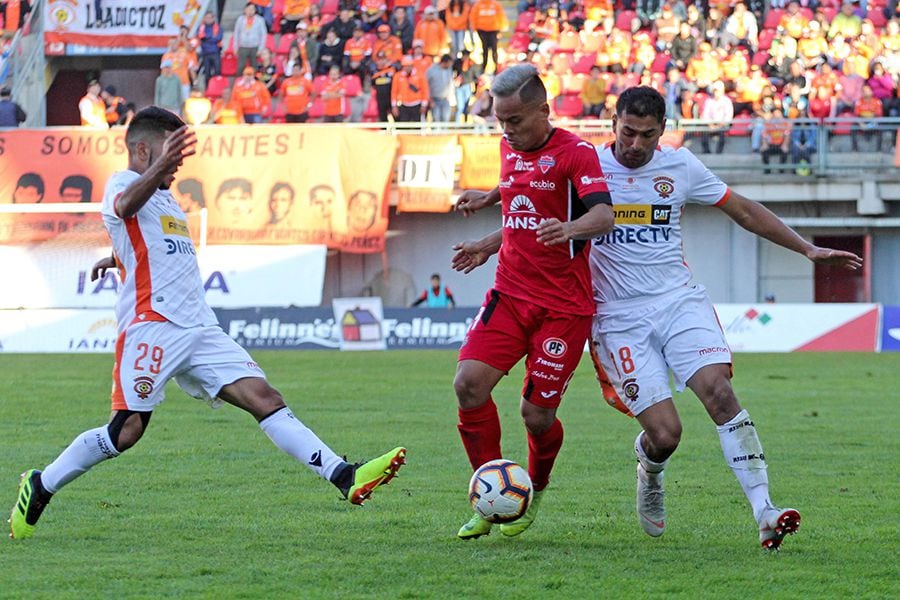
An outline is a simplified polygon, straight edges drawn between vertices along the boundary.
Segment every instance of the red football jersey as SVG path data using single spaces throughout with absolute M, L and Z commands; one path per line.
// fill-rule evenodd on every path
M 537 242 L 536 228 L 544 219 L 555 218 L 564 222 L 576 219 L 594 205 L 611 201 L 595 147 L 572 133 L 556 128 L 542 147 L 528 152 L 516 152 L 503 138 L 500 145 L 501 157 L 500 193 L 502 208 L 502 241 L 494 288 L 501 292 L 559 312 L 591 316 L 595 311 L 587 256 L 588 240 L 549 246 Z

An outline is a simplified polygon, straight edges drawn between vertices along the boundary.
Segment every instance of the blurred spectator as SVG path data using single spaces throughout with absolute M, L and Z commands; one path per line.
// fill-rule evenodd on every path
M 393 114 L 395 121 L 406 122 L 419 122 L 427 111 L 429 94 L 426 80 L 421 72 L 415 70 L 412 57 L 404 56 L 401 62 L 401 70 L 393 76 L 391 97 L 393 109 Z
M 628 69 L 629 72 L 643 73 L 649 71 L 653 64 L 658 53 L 654 45 L 652 44 L 650 36 L 644 32 L 640 32 L 633 37 L 634 43 L 633 60 L 631 65 Z M 623 57 L 628 55 L 623 53 Z
M 831 98 L 821 92 L 820 88 L 816 86 L 812 86 L 808 98 L 809 102 L 808 111 L 810 118 L 815 118 L 821 120 L 833 116 L 833 106 Z
M 301 22 L 309 16 L 310 10 L 310 0 L 285 0 L 283 10 L 282 18 L 279 25 L 281 34 L 290 33 L 295 33 Z
M 715 82 L 721 80 L 721 67 L 718 55 L 713 52 L 711 44 L 707 42 L 700 43 L 698 54 L 689 62 L 686 72 L 686 77 L 691 81 L 700 89 L 707 89 Z
M 251 1 L 245 5 L 242 15 L 236 19 L 233 39 L 238 59 L 238 69 L 242 69 L 248 65 L 255 69 L 258 52 L 265 47 L 266 42 L 267 28 L 262 18 L 258 16 L 255 6 Z
M 854 38 L 860 35 L 862 20 L 855 12 L 854 4 L 846 1 L 841 7 L 840 11 L 833 19 L 827 34 L 828 39 L 831 39 L 838 35 L 847 38 Z
M 259 61 L 256 67 L 256 78 L 265 85 L 270 95 L 276 94 L 278 88 L 279 81 L 278 74 L 278 69 L 273 60 L 272 52 L 267 48 L 263 48 L 259 54 Z
M 393 9 L 395 12 L 397 8 L 402 8 L 404 12 L 406 20 L 411 23 L 413 22 L 415 15 L 415 9 L 418 3 L 417 0 L 394 0 L 393 5 Z M 396 34 L 396 30 L 392 27 L 392 31 Z M 406 50 L 408 50 L 407 46 Z
M 702 38 L 713 47 L 717 48 L 721 46 L 725 28 L 725 19 L 722 14 L 721 10 L 712 5 L 709 9 L 706 21 L 706 30 Z
M 883 64 L 879 62 L 875 62 L 872 66 L 871 74 L 866 83 L 872 88 L 873 96 L 882 102 L 884 116 L 891 116 L 893 106 L 897 88 L 891 75 L 885 72 Z
M 182 86 L 182 99 L 188 96 L 192 83 L 197 71 L 198 66 L 195 52 L 190 48 L 179 44 L 178 38 L 174 38 L 168 41 L 167 51 L 162 55 L 161 62 L 166 61 L 171 63 L 172 72 L 177 76 Z
M 411 304 L 411 307 L 416 307 L 423 303 L 429 308 L 444 308 L 451 309 L 455 307 L 455 301 L 452 294 L 449 289 L 441 283 L 441 279 L 439 273 L 434 273 L 431 277 L 431 286 L 424 291 L 422 293 L 417 300 Z
M 700 40 L 705 39 L 706 31 L 707 30 L 705 18 L 696 4 L 692 2 L 687 7 L 687 17 L 685 21 L 690 27 L 692 36 L 699 42 Z
M 379 121 L 384 122 L 388 121 L 388 116 L 392 111 L 392 103 L 391 98 L 393 78 L 396 72 L 395 61 L 388 57 L 385 49 L 375 50 L 373 62 L 373 71 L 371 78 L 375 94 Z M 399 49 L 399 40 L 397 40 L 397 45 Z M 391 38 L 396 40 L 397 38 L 390 36 Z
M 865 79 L 856 74 L 839 77 L 839 85 L 835 87 L 836 113 L 839 115 L 845 112 L 853 112 L 855 106 L 860 100 L 862 96 L 862 89 L 865 84 Z
M 358 23 L 351 38 L 345 42 L 343 50 L 343 70 L 344 74 L 359 74 L 359 72 L 370 58 L 372 53 L 372 45 L 370 41 L 364 34 L 363 27 Z
M 796 86 L 790 85 L 783 88 L 782 110 L 785 117 L 791 119 L 798 118 L 800 111 L 805 112 L 808 108 L 808 100 L 802 89 Z
M 0 9 L 2 9 L 3 29 L 10 32 L 14 32 L 22 28 L 30 15 L 31 7 L 31 3 L 27 0 L 4 0 L 0 5 Z
M 204 15 L 202 22 L 198 29 L 197 36 L 200 41 L 200 67 L 204 73 L 207 81 L 211 78 L 221 73 L 221 48 L 223 32 L 212 11 L 207 11 Z
M 876 31 L 872 21 L 868 19 L 863 19 L 861 26 L 861 32 L 857 39 L 863 47 L 869 51 L 865 52 L 870 59 L 882 52 L 883 46 L 880 34 Z
M 600 113 L 599 118 L 603 120 L 610 120 L 616 115 L 615 106 L 619 96 L 611 93 L 607 95 L 603 108 Z
M 101 88 L 100 82 L 96 79 L 91 79 L 88 84 L 86 95 L 82 97 L 78 104 L 81 122 L 81 125 L 98 129 L 106 129 L 109 127 L 106 117 L 106 105 L 100 96 Z M 180 103 L 175 108 L 176 113 L 180 107 Z
M 869 85 L 864 85 L 862 89 L 862 97 L 856 105 L 853 114 L 860 119 L 873 119 L 883 117 L 883 110 L 882 103 L 874 97 L 872 89 Z M 851 134 L 853 151 L 858 151 L 858 134 L 861 131 L 864 138 L 869 139 L 874 138 L 876 141 L 876 149 L 879 153 L 882 149 L 882 135 L 877 123 L 873 121 L 867 120 L 860 123 L 852 129 Z
M 332 65 L 328 73 L 328 78 L 323 87 L 320 96 L 323 101 L 323 121 L 327 123 L 338 123 L 343 122 L 346 105 L 346 90 L 339 65 Z
M 734 112 L 737 114 L 753 111 L 754 106 L 758 105 L 762 97 L 763 92 L 770 84 L 769 80 L 764 76 L 758 65 L 751 65 L 749 74 L 743 75 L 736 81 L 735 90 Z
M 772 157 L 777 157 L 782 165 L 786 163 L 790 147 L 791 127 L 789 121 L 785 119 L 781 109 L 776 107 L 765 120 L 762 137 L 761 154 L 763 163 L 766 167 L 763 172 L 770 175 L 771 171 L 768 166 Z
M 0 128 L 17 127 L 26 120 L 27 116 L 25 112 L 17 103 L 12 100 L 10 87 L 3 87 L 0 91 Z
M 670 47 L 672 42 L 679 33 L 680 29 L 681 19 L 675 15 L 670 4 L 667 2 L 662 6 L 658 16 L 653 21 L 652 30 L 656 37 L 656 46 L 657 50 L 662 51 L 666 50 Z
M 244 124 L 241 102 L 233 98 L 231 88 L 226 87 L 222 92 L 222 96 L 214 102 L 211 113 L 211 118 L 214 123 L 224 125 Z
M 798 42 L 797 47 L 797 55 L 804 67 L 808 69 L 815 68 L 824 62 L 829 50 L 828 43 L 817 21 L 811 21 L 808 26 L 803 32 L 801 38 Z
M 639 28 L 649 29 L 660 15 L 662 11 L 663 2 L 660 0 L 637 0 L 635 8 L 636 10 L 637 18 L 640 21 Z M 638 27 L 633 24 L 631 32 L 636 31 Z
M 262 123 L 263 114 L 268 112 L 271 107 L 271 96 L 265 84 L 255 79 L 255 69 L 247 65 L 242 72 L 242 76 L 236 80 L 232 89 L 232 97 L 240 103 L 244 121 L 249 124 Z
M 324 41 L 319 45 L 319 53 L 315 75 L 327 75 L 332 66 L 336 66 L 341 67 L 343 60 L 343 45 L 335 30 L 329 28 L 326 32 Z
M 790 138 L 790 154 L 792 164 L 796 165 L 796 174 L 805 176 L 810 174 L 810 170 L 808 165 L 812 162 L 812 158 L 816 151 L 817 143 L 818 130 L 815 124 L 809 123 L 795 123 L 792 124 Z M 801 111 L 798 115 L 798 119 L 806 119 L 810 116 L 805 111 Z
M 694 92 L 688 88 L 682 91 L 680 103 L 680 112 L 679 119 L 695 119 L 699 118 L 699 109 L 695 100 Z M 686 139 L 689 134 L 685 134 L 685 139 Z
M 809 19 L 800 9 L 800 4 L 796 1 L 789 2 L 785 13 L 781 16 L 778 27 L 782 29 L 790 36 L 795 39 L 800 39 L 804 29 L 808 27 Z
M 734 85 L 737 80 L 747 74 L 749 70 L 749 65 L 746 52 L 739 49 L 732 49 L 729 44 L 726 47 L 717 51 L 720 64 L 721 77 L 726 83 L 726 91 L 730 92 L 734 89 Z
M 468 0 L 450 0 L 444 14 L 447 29 L 450 36 L 451 55 L 455 58 L 459 57 L 460 53 L 466 46 L 466 38 L 469 31 L 469 21 L 470 5 Z
M 864 54 L 860 42 L 855 41 L 851 44 L 849 54 L 843 62 L 842 67 L 842 72 L 846 75 L 857 75 L 864 79 L 870 77 L 870 59 Z
M 481 42 L 483 55 L 482 64 L 482 72 L 487 73 L 488 58 L 492 59 L 494 73 L 498 68 L 498 37 L 502 31 L 506 29 L 506 19 L 503 7 L 497 0 L 475 0 L 470 11 L 470 26 L 478 35 Z
M 303 64 L 307 73 L 311 75 L 318 62 L 320 45 L 318 41 L 309 33 L 306 22 L 301 22 L 298 26 L 296 32 L 296 39 L 292 45 L 296 45 L 299 49 Z
M 749 48 L 755 52 L 758 46 L 758 24 L 754 15 L 749 11 L 744 3 L 739 2 L 734 5 L 733 11 L 730 16 L 726 19 L 724 31 L 725 31 L 725 42 L 735 46 L 741 46 Z
M 113 86 L 107 86 L 101 91 L 100 96 L 106 107 L 106 117 L 107 123 L 111 126 L 124 123 L 126 108 L 126 103 L 125 99 L 117 95 L 117 89 Z
M 580 94 L 580 98 L 584 106 L 584 110 L 583 115 L 588 116 L 599 117 L 604 105 L 607 96 L 606 89 L 606 80 L 601 77 L 601 69 L 597 66 L 593 66 L 590 70 L 589 77 L 584 80 Z
M 410 17 L 406 7 L 396 5 L 389 20 L 390 33 L 400 39 L 402 46 L 403 53 L 409 52 L 412 46 L 414 35 L 414 27 L 411 15 Z
M 816 73 L 810 81 L 810 85 L 815 86 L 820 88 L 820 97 L 834 98 L 839 86 L 839 78 L 828 63 L 824 63 L 819 66 Z
M 416 39 L 413 42 L 412 50 L 413 66 L 415 70 L 424 75 L 427 70 L 433 63 L 433 61 L 431 57 L 425 55 L 424 50 L 424 41 Z
M 154 92 L 154 104 L 167 109 L 179 115 L 184 99 L 183 87 L 180 79 L 173 71 L 171 60 L 164 60 L 161 64 L 161 73 L 156 80 Z
M 287 123 L 305 123 L 308 119 L 308 112 L 312 104 L 314 93 L 313 83 L 304 75 L 303 69 L 297 68 L 292 71 L 291 75 L 283 80 L 279 93 L 280 98 L 285 108 L 285 119 Z
M 424 54 L 432 59 L 440 55 L 447 45 L 448 38 L 445 23 L 438 18 L 437 8 L 429 5 L 425 7 L 422 19 L 418 23 L 415 27 L 414 32 L 414 39 L 418 39 L 423 41 L 423 50 Z
M 429 95 L 429 102 L 433 122 L 450 122 L 450 97 L 453 87 L 452 83 L 453 75 L 452 67 L 453 63 L 452 57 L 448 54 L 443 54 L 438 62 L 429 67 L 425 74 Z
M 698 49 L 697 40 L 693 33 L 690 25 L 686 22 L 682 22 L 679 28 L 679 33 L 672 41 L 670 50 L 671 60 L 671 64 L 683 72 L 686 69 L 689 62 L 695 55 Z
M 797 58 L 798 54 L 798 40 L 787 34 L 787 32 L 777 28 L 775 34 L 772 39 L 769 51 L 770 55 L 775 55 L 786 56 L 792 60 Z
M 464 47 L 460 51 L 460 57 L 454 61 L 453 69 L 454 79 L 454 86 L 456 98 L 456 123 L 463 123 L 467 122 L 469 113 L 469 105 L 474 93 L 476 83 L 480 74 L 480 69 L 471 58 L 470 51 Z
M 309 65 L 302 55 L 301 46 L 294 42 L 289 48 L 287 57 L 283 66 L 283 72 L 286 77 L 290 77 L 296 72 L 303 73 L 309 70 Z
M 401 58 L 404 53 L 401 39 L 391 33 L 391 29 L 389 25 L 380 25 L 377 29 L 377 38 L 373 44 L 373 56 L 383 55 L 384 59 L 399 66 Z
M 793 61 L 789 67 L 789 72 L 782 82 L 783 86 L 791 85 L 802 89 L 806 94 L 811 84 L 811 80 L 807 72 L 799 61 Z M 821 66 L 821 72 L 825 73 L 826 71 L 830 73 L 830 66 L 826 63 Z M 836 86 L 837 76 L 831 73 Z M 830 76 L 826 75 L 826 78 Z
M 196 84 L 192 89 L 190 95 L 184 102 L 183 113 L 187 122 L 193 126 L 208 122 L 212 109 L 212 104 L 210 100 L 204 96 L 202 87 Z
M 263 19 L 267 31 L 272 31 L 274 17 L 273 12 L 273 6 L 274 0 L 250 0 L 250 3 L 254 6 L 256 13 Z
M 359 26 L 361 27 L 361 23 L 354 17 L 354 12 L 348 5 L 342 5 L 337 18 L 333 20 L 324 27 L 324 32 L 335 31 L 341 43 L 341 48 L 343 51 L 343 44 L 353 36 L 354 29 Z
M 701 139 L 703 152 L 710 153 L 710 141 L 716 137 L 716 148 L 715 153 L 720 154 L 724 151 L 725 135 L 734 116 L 732 101 L 725 93 L 724 82 L 716 81 L 712 86 L 712 96 L 705 101 L 700 117 L 703 121 L 707 121 L 707 130 Z
M 388 23 L 387 5 L 385 0 L 361 0 L 360 5 L 360 18 L 364 31 L 369 32 L 376 30 L 379 25 Z

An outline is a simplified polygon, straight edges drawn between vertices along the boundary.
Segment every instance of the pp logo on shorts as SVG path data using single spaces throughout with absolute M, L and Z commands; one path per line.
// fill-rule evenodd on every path
M 153 392 L 154 380 L 147 376 L 136 377 L 134 381 L 134 390 L 140 399 L 147 399 L 152 392 Z
M 566 353 L 567 347 L 566 343 L 562 340 L 558 338 L 549 338 L 543 342 L 542 350 L 548 355 L 554 357 L 561 357 Z

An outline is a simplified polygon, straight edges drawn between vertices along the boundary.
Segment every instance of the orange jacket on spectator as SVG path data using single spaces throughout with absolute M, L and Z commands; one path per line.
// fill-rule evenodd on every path
M 286 114 L 295 115 L 299 115 L 308 112 L 312 99 L 314 88 L 312 82 L 298 71 L 293 75 L 285 79 L 282 83 L 279 92 L 285 107 Z
M 372 55 L 378 57 L 379 53 L 383 53 L 385 59 L 393 63 L 399 63 L 403 54 L 402 43 L 399 37 L 391 35 L 386 40 L 376 39 L 373 44 Z
M 820 89 L 820 97 L 827 98 L 833 97 L 839 82 L 838 76 L 830 68 L 826 71 L 821 72 L 814 76 L 811 82 L 811 87 L 816 87 Z
M 283 12 L 284 16 L 289 17 L 306 17 L 309 13 L 311 2 L 310 0 L 285 0 Z
M 429 93 L 427 82 L 423 73 L 413 70 L 407 74 L 403 69 L 394 74 L 392 82 L 391 95 L 392 106 L 397 107 L 401 105 L 412 106 L 423 104 L 427 104 Z
M 190 72 L 197 69 L 198 65 L 197 57 L 195 52 L 179 46 L 178 50 L 165 52 L 161 59 L 161 63 L 168 60 L 172 62 L 172 71 L 176 74 L 183 85 L 190 85 L 191 81 Z
M 19 28 L 19 24 L 21 19 L 21 0 L 10 0 L 4 3 L 6 5 L 5 14 L 6 19 L 3 25 L 3 28 L 9 31 L 15 31 Z
M 720 70 L 722 78 L 727 81 L 735 81 L 742 76 L 747 74 L 749 70 L 749 66 L 745 54 L 739 51 L 733 51 L 732 53 L 721 60 L 720 66 Z
M 460 11 L 454 12 L 449 7 L 445 12 L 445 16 L 446 26 L 448 30 L 459 31 L 463 31 L 469 29 L 469 24 L 470 6 L 468 2 L 464 2 Z M 454 6 L 453 10 L 455 11 L 458 9 Z
M 372 54 L 373 48 L 370 40 L 363 36 L 358 38 L 352 37 L 345 42 L 344 47 L 344 56 L 351 61 L 361 62 Z
M 240 124 L 244 123 L 243 114 L 241 104 L 238 100 L 232 98 L 227 100 L 223 97 L 216 100 L 213 105 L 211 113 L 215 123 L 225 125 Z
M 789 141 L 791 126 L 789 121 L 782 118 L 774 118 L 765 120 L 763 128 L 763 141 L 770 146 L 783 146 Z
M 81 116 L 81 125 L 103 129 L 108 127 L 106 115 L 106 105 L 101 98 L 87 94 L 80 100 L 78 105 Z
M 854 115 L 863 118 L 875 118 L 883 116 L 883 106 L 881 101 L 874 97 L 868 98 L 861 98 L 854 107 Z
M 232 91 L 233 98 L 239 102 L 244 114 L 260 114 L 264 113 L 271 103 L 271 96 L 266 86 L 254 78 L 248 85 L 245 81 L 243 77 L 236 80 Z
M 321 97 L 323 101 L 323 114 L 328 117 L 338 116 L 344 114 L 345 104 L 345 87 L 342 79 L 331 79 L 329 78 L 322 88 Z
M 701 52 L 689 61 L 686 71 L 686 78 L 690 81 L 697 83 L 698 87 L 707 87 L 713 82 L 721 79 L 721 68 L 719 60 L 717 56 L 711 52 Z
M 447 34 L 445 24 L 439 19 L 435 17 L 433 18 L 424 18 L 419 21 L 414 30 L 414 38 L 424 41 L 423 49 L 424 53 L 431 57 L 438 56 L 445 45 L 447 41 Z
M 470 10 L 470 28 L 477 31 L 497 32 L 505 30 L 507 25 L 507 21 L 503 7 L 497 0 L 476 0 Z

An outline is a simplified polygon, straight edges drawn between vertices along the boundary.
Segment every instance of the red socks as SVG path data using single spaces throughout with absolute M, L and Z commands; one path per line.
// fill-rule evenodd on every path
M 552 469 L 563 442 L 564 432 L 561 422 L 557 418 L 549 429 L 540 435 L 527 434 L 528 444 L 528 471 L 535 491 L 541 491 L 548 485 Z
M 490 460 L 502 458 L 500 443 L 501 437 L 501 428 L 496 406 L 490 397 L 487 402 L 480 406 L 472 409 L 458 409 L 459 420 L 458 429 L 465 449 L 473 469 L 474 470 Z

